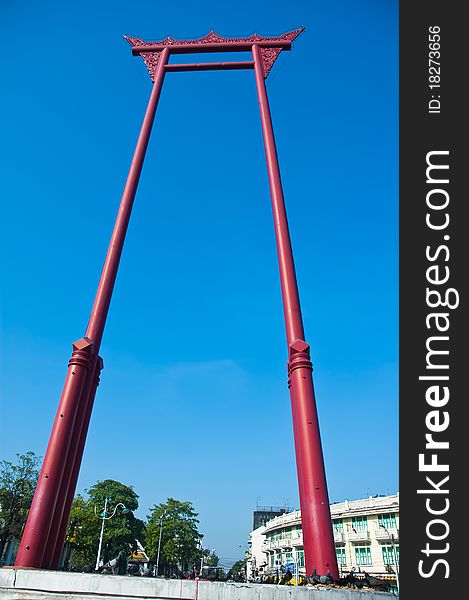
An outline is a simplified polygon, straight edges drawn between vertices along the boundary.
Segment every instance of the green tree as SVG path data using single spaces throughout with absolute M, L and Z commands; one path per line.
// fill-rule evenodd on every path
M 198 530 L 198 513 L 194 512 L 192 504 L 188 502 L 179 501 L 169 497 L 166 503 L 159 504 L 150 509 L 150 514 L 148 518 L 146 533 L 146 551 L 150 558 L 156 563 L 157 559 L 159 540 L 161 529 L 160 565 L 172 568 L 177 567 L 184 571 L 196 564 L 201 558 L 200 542 L 203 536 Z
M 108 499 L 107 515 L 112 514 L 117 505 L 122 502 L 129 512 L 123 515 L 122 507 L 118 507 L 113 517 L 105 520 L 101 558 L 104 563 L 117 556 L 120 550 L 124 550 L 128 556 L 137 547 L 136 540 L 144 544 L 145 534 L 145 526 L 142 520 L 135 517 L 133 513 L 138 507 L 138 496 L 132 488 L 114 480 L 107 480 L 97 483 L 86 491 L 88 498 L 78 495 L 74 500 L 68 525 L 66 541 L 73 550 L 71 563 L 73 567 L 80 569 L 87 565 L 94 566 L 97 556 L 104 504 Z
M 213 549 L 212 551 L 209 549 L 205 549 L 203 550 L 204 556 L 204 565 L 211 566 L 218 566 L 219 561 L 219 557 L 218 556 Z
M 7 544 L 12 540 L 21 536 L 27 517 L 38 479 L 40 458 L 36 457 L 34 453 L 30 451 L 25 454 L 17 454 L 16 464 L 6 461 L 0 461 L 0 559 Z
M 246 567 L 247 559 L 241 559 L 239 560 L 238 560 L 232 565 L 231 570 L 233 578 L 236 578 L 241 575 L 245 577 L 246 571 Z

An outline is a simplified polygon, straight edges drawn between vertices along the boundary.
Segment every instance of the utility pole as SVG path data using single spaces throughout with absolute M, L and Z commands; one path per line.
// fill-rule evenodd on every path
M 397 591 L 399 595 L 399 570 L 397 554 L 395 543 L 394 534 L 390 533 L 386 526 L 380 522 L 379 526 L 385 530 L 388 536 L 388 539 L 390 539 L 392 548 L 395 568 L 396 577 L 396 581 Z
M 163 519 L 165 515 L 166 511 L 163 511 L 163 512 L 160 517 L 160 526 L 159 537 L 157 553 L 156 571 L 155 575 L 157 578 L 159 570 L 160 550 L 161 546 L 162 534 Z

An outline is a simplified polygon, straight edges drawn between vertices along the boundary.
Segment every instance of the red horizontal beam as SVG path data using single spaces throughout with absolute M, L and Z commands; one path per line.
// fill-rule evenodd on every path
M 183 54 L 213 52 L 236 52 L 251 51 L 254 44 L 262 48 L 280 48 L 283 50 L 291 50 L 291 41 L 285 40 L 278 40 L 270 41 L 255 41 L 225 42 L 177 44 L 164 44 L 158 43 L 146 45 L 137 45 L 132 47 L 132 53 L 134 56 L 147 52 L 158 52 L 167 48 L 170 54 Z
M 167 64 L 164 69 L 169 72 L 199 71 L 220 70 L 250 69 L 254 68 L 254 61 L 243 61 L 241 62 L 225 62 L 203 63 L 181 64 Z

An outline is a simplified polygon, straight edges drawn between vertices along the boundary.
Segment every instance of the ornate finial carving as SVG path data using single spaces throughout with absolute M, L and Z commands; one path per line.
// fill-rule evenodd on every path
M 276 37 L 267 37 L 256 33 L 244 38 L 234 38 L 224 37 L 212 30 L 205 35 L 197 39 L 183 40 L 179 40 L 169 37 L 159 41 L 153 42 L 147 42 L 140 38 L 129 36 L 123 36 L 132 47 L 137 46 L 151 47 L 156 45 L 161 46 L 168 46 L 175 45 L 179 46 L 190 45 L 198 45 L 202 46 L 201 50 L 203 53 L 203 45 L 220 43 L 224 44 L 229 43 L 254 43 L 262 41 L 267 41 L 271 42 L 280 41 L 293 41 L 304 29 L 303 27 Z M 270 48 L 261 48 L 261 55 L 263 63 L 264 77 L 267 77 L 282 48 L 268 47 Z M 141 55 L 152 79 L 154 78 L 161 51 L 161 50 L 153 52 L 142 52 Z
M 271 69 L 282 49 L 280 48 L 261 48 L 260 50 L 262 61 L 263 66 L 264 78 L 268 78 L 267 77 Z
M 141 55 L 149 73 L 152 81 L 154 82 L 155 77 L 158 64 L 161 53 L 160 51 L 158 52 L 146 52 L 141 54 Z M 132 47 L 138 45 L 148 45 L 148 43 L 141 39 L 129 36 L 124 36 L 124 37 Z

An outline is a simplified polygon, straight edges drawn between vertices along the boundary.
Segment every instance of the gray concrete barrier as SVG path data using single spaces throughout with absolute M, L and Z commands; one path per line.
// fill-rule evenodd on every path
M 114 598 L 120 600 L 155 599 L 176 600 L 383 600 L 395 598 L 394 594 L 364 590 L 354 590 L 341 588 L 280 586 L 275 585 L 226 582 L 215 582 L 119 576 L 8 568 L 2 568 L 0 572 L 0 600 L 110 600 Z

